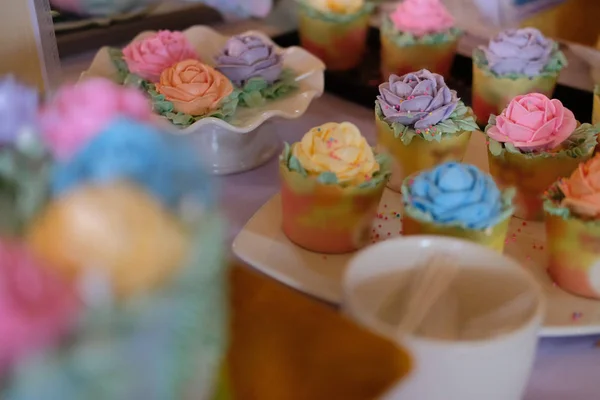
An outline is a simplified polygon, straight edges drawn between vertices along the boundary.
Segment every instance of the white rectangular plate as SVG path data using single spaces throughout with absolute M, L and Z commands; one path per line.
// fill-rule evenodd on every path
M 326 255 L 310 252 L 299 247 L 290 242 L 281 230 L 281 207 L 279 193 L 269 200 L 250 220 L 234 240 L 233 251 L 242 260 L 275 279 L 298 290 L 333 304 L 339 304 L 341 300 L 341 282 L 346 264 L 352 254 L 336 255 Z M 542 337 L 573 336 L 600 334 L 600 302 L 575 296 L 565 292 L 553 284 L 546 272 L 547 256 L 545 250 L 545 233 L 543 223 L 529 222 L 513 218 L 508 232 L 505 253 L 521 262 L 523 266 L 530 269 L 543 288 L 547 298 L 547 314 L 541 333 Z M 379 214 L 373 223 L 372 238 L 373 242 L 400 235 L 402 230 L 400 216 L 401 198 L 399 194 L 386 189 L 379 207 Z

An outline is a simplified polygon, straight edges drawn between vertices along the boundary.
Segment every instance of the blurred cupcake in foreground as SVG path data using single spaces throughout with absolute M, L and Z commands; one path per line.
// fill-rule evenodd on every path
M 341 123 L 328 123 L 312 129 L 298 142 L 286 147 L 281 157 L 280 162 L 283 231 L 292 242 L 308 250 L 323 253 L 344 253 L 353 251 L 367 244 L 369 240 L 371 225 L 390 173 L 386 156 L 375 154 L 356 126 L 348 122 Z
M 554 282 L 562 288 L 574 294 L 586 297 L 600 299 L 600 154 L 579 165 L 569 178 L 562 179 L 553 184 L 544 196 L 545 221 L 549 259 L 548 271 Z
M 301 45 L 323 61 L 329 70 L 349 70 L 359 65 L 366 51 L 366 43 L 370 16 L 374 8 L 373 3 L 363 0 L 297 0 L 299 4 L 299 30 Z
M 404 178 L 418 171 L 430 168 L 446 161 L 462 161 L 472 132 L 479 129 L 470 110 L 457 96 L 456 91 L 449 89 L 441 75 L 424 70 L 402 76 L 391 75 L 389 81 L 380 85 L 375 107 L 375 115 L 378 145 L 381 150 L 389 153 L 393 160 L 393 172 L 389 185 L 392 190 L 399 191 Z
M 543 219 L 542 194 L 557 179 L 568 176 L 576 169 L 578 164 L 591 157 L 597 140 L 598 129 L 590 124 L 579 124 L 571 111 L 564 107 L 559 100 L 549 98 L 542 94 L 534 93 L 516 97 L 500 115 L 491 117 L 485 131 L 488 138 L 488 156 L 490 172 L 500 187 L 515 187 L 517 191 L 515 201 L 515 216 L 528 220 L 539 220 Z
M 401 75 L 424 68 L 444 76 L 449 77 L 461 31 L 455 27 L 455 20 L 445 7 L 440 0 L 406 0 L 398 4 L 397 8 L 389 15 L 384 18 L 381 31 L 381 71 L 384 80 L 392 74 Z
M 479 124 L 485 125 L 488 121 L 490 115 L 498 115 L 515 96 L 536 92 L 551 97 L 561 70 L 567 66 L 567 61 L 564 55 L 559 49 L 559 44 L 546 37 L 539 31 L 533 28 L 516 29 L 508 30 L 500 33 L 495 37 L 491 39 L 487 47 L 481 47 L 473 51 L 473 108 Z
M 407 178 L 403 183 L 402 192 L 404 207 L 402 224 L 404 235 L 416 235 L 425 234 L 449 236 L 466 239 L 502 252 L 511 216 L 513 211 L 512 201 L 514 189 L 499 190 L 491 177 L 472 165 L 453 162 L 448 162 L 437 166 L 431 170 L 423 171 Z

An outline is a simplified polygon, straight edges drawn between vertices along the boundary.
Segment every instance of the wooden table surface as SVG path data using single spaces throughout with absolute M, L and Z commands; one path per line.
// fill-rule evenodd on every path
M 360 327 L 330 306 L 312 299 L 244 266 L 234 265 L 231 271 L 231 288 L 232 310 L 231 329 L 232 335 L 228 361 L 229 374 L 234 400 L 362 400 L 378 398 L 390 387 L 404 377 L 410 369 L 411 363 L 409 356 L 400 348 Z

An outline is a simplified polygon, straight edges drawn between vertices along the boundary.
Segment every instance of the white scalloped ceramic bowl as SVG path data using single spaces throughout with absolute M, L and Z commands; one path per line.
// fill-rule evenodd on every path
M 198 151 L 202 160 L 212 172 L 219 175 L 236 173 L 256 168 L 271 159 L 279 150 L 281 140 L 274 130 L 269 120 L 276 117 L 294 119 L 303 115 L 313 99 L 321 96 L 324 89 L 324 74 L 325 66 L 322 61 L 300 47 L 281 48 L 274 44 L 269 37 L 258 31 L 249 31 L 241 34 L 250 34 L 259 36 L 276 48 L 283 56 L 284 67 L 296 71 L 298 90 L 286 96 L 269 102 L 263 106 L 254 108 L 238 108 L 234 117 L 228 122 L 215 118 L 205 118 L 196 122 L 187 128 L 180 129 L 162 117 L 157 117 L 168 131 L 174 134 L 192 135 Z M 194 26 L 183 32 L 206 64 L 214 65 L 214 57 L 218 54 L 229 37 L 221 35 L 210 28 L 203 26 Z M 93 77 L 103 77 L 117 81 L 117 71 L 108 55 L 107 48 L 102 48 L 97 54 L 88 70 L 82 74 L 81 79 Z M 134 41 L 143 39 L 154 32 L 143 32 L 136 37 Z

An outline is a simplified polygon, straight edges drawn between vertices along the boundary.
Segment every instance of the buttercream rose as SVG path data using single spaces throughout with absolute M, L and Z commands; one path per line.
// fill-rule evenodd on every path
M 124 180 L 133 182 L 147 191 L 167 205 L 178 204 L 185 192 L 193 193 L 205 204 L 211 202 L 206 181 L 198 171 L 193 178 L 184 172 L 190 170 L 201 171 L 196 155 L 187 144 L 165 134 L 151 125 L 122 118 L 114 121 L 109 125 L 69 162 L 57 165 L 53 172 L 52 189 L 55 195 L 62 195 L 81 185 L 88 184 L 105 184 Z
M 438 0 L 405 0 L 398 5 L 396 9 L 389 17 L 398 31 L 408 33 L 418 37 L 436 33 L 445 32 L 451 29 L 455 25 L 455 20 L 442 3 Z
M 108 80 L 98 78 L 85 81 L 76 85 L 64 86 L 56 95 L 49 104 L 42 109 L 40 117 L 42 136 L 56 158 L 62 161 L 70 158 L 85 144 L 118 116 L 123 116 L 140 121 L 149 121 L 152 116 L 152 110 L 148 100 L 137 90 L 117 85 Z
M 50 345 L 68 331 L 81 304 L 77 298 L 74 288 L 70 286 L 49 272 L 47 267 L 42 266 L 39 262 L 24 245 L 4 240 L 0 242 L 0 318 L 2 322 L 0 326 L 0 373 L 4 372 L 7 367 L 24 355 L 43 346 Z
M 550 99 L 542 94 L 534 93 L 515 97 L 501 114 L 496 117 L 496 125 L 489 126 L 486 132 L 489 137 L 499 142 L 506 142 L 511 143 L 517 148 L 523 151 L 542 151 L 556 148 L 572 134 L 578 125 L 573 113 L 562 105 L 558 99 Z
M 166 69 L 181 61 L 198 58 L 197 54 L 183 33 L 164 30 L 144 39 L 137 41 L 131 43 L 123 49 L 123 57 L 130 71 L 131 72 L 143 78 L 152 82 L 157 82 L 162 72 Z
M 0 80 L 0 144 L 13 143 L 19 135 L 28 129 L 32 129 L 36 124 L 39 97 L 36 90 L 18 83 L 13 76 L 8 76 Z
M 491 177 L 472 165 L 453 162 L 449 162 L 440 165 L 430 170 L 419 173 L 408 184 L 408 193 L 403 192 L 404 200 L 406 204 L 431 217 L 433 222 L 441 224 L 456 224 L 472 229 L 485 229 L 495 225 L 504 217 L 501 193 Z
M 378 171 L 380 167 L 375 159 L 372 149 L 354 124 L 347 122 L 341 123 L 327 123 L 321 126 L 313 128 L 307 132 L 299 143 L 295 143 L 292 148 L 292 154 L 309 174 L 317 175 L 329 172 L 335 174 L 339 183 L 345 183 L 358 184 L 370 180 L 374 173 Z
M 580 164 L 578 168 L 573 172 L 570 178 L 559 181 L 558 186 L 561 191 L 564 195 L 561 205 L 568 208 L 574 213 L 587 218 L 600 218 L 600 156 L 596 155 L 595 157 L 584 163 Z
M 184 60 L 167 69 L 161 74 L 160 83 L 155 84 L 157 91 L 165 96 L 166 100 L 172 102 L 176 111 L 194 116 L 201 116 L 218 109 L 224 99 L 228 97 L 233 91 L 233 85 L 224 75 L 213 68 L 196 60 Z
M 534 28 L 526 28 L 522 29 L 513 29 L 501 32 L 495 37 L 491 39 L 487 47 L 481 48 L 485 54 L 489 69 L 499 75 L 503 75 L 513 73 L 526 75 L 531 77 L 539 75 L 544 68 L 548 63 L 554 50 L 554 42 L 546 37 L 538 30 Z
M 415 73 L 411 73 L 401 76 L 391 75 L 388 82 L 383 83 L 379 87 L 380 94 L 377 98 L 387 123 L 398 123 L 418 129 L 426 129 L 448 119 L 457 106 L 459 100 L 455 91 L 448 88 L 442 76 L 424 69 Z
M 352 14 L 358 12 L 364 5 L 364 0 L 305 0 L 309 5 L 321 11 L 325 12 L 329 12 L 337 14 Z
M 243 86 L 249 79 L 259 77 L 271 84 L 281 76 L 283 66 L 281 55 L 276 53 L 274 46 L 266 43 L 260 37 L 252 35 L 234 36 L 227 41 L 224 48 L 221 53 L 216 59 L 217 65 L 216 69 L 222 73 L 233 82 L 236 86 Z

